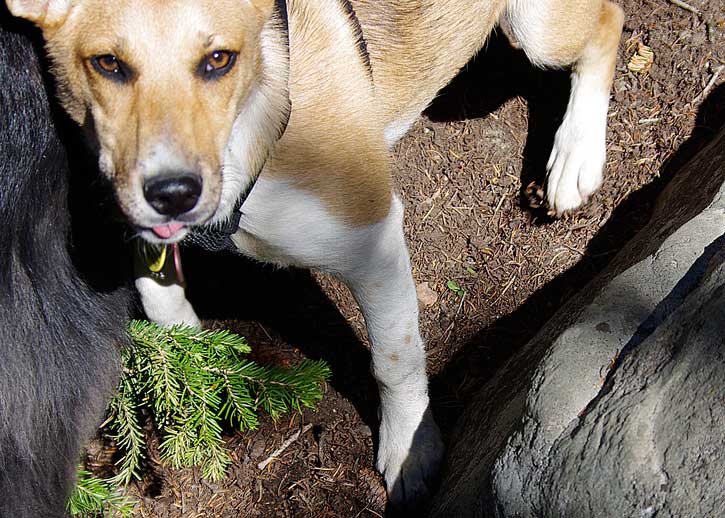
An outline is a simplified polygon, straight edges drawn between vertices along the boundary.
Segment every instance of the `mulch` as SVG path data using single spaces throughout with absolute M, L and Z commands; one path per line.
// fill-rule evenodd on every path
M 678 167 L 702 147 L 724 120 L 725 11 L 719 1 L 621 0 L 627 16 L 609 115 L 607 175 L 603 186 L 586 207 L 561 219 L 551 219 L 539 204 L 538 186 L 544 184 L 543 167 L 568 96 L 568 73 L 535 70 L 500 34 L 494 35 L 484 51 L 466 67 L 394 150 L 395 179 L 407 207 L 405 226 L 415 278 L 421 294 L 421 328 L 427 342 L 433 409 L 446 437 L 469 396 L 569 298 L 588 283 L 647 221 L 656 198 Z M 227 327 L 247 337 L 259 362 L 289 364 L 306 357 L 327 359 L 334 376 L 318 409 L 277 421 L 263 418 L 258 431 L 229 434 L 228 445 L 235 460 L 227 479 L 216 485 L 203 480 L 198 470 L 172 471 L 152 454 L 147 479 L 128 490 L 139 499 L 138 516 L 151 517 L 348 517 L 385 516 L 385 493 L 373 459 L 377 405 L 375 387 L 368 372 L 369 359 L 362 317 L 347 291 L 334 278 L 292 270 L 279 270 L 231 257 L 191 256 L 187 262 L 190 297 L 210 325 Z M 307 422 L 313 425 L 262 471 L 256 465 Z M 637 73 L 626 66 L 643 45 L 653 49 L 653 63 Z M 221 301 L 220 292 L 231 293 Z

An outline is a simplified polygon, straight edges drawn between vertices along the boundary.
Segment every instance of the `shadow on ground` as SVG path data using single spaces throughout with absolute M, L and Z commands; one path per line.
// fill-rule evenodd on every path
M 531 181 L 540 186 L 545 183 L 545 168 L 553 143 L 555 133 L 565 112 L 569 94 L 569 72 L 544 70 L 532 66 L 522 50 L 515 49 L 501 32 L 496 32 L 489 38 L 486 48 L 477 55 L 439 95 L 432 105 L 426 110 L 425 115 L 435 122 L 447 122 L 486 117 L 512 98 L 521 97 L 526 101 L 528 108 L 528 125 L 527 138 L 523 153 L 523 169 L 521 173 L 521 199 L 523 207 L 530 209 L 525 191 Z
M 695 128 L 692 134 L 662 166 L 658 179 L 628 197 L 613 213 L 607 222 L 589 243 L 584 257 L 575 266 L 554 279 L 532 295 L 517 309 L 476 334 L 431 382 L 431 394 L 435 416 L 449 439 L 462 412 L 460 407 L 454 411 L 436 404 L 454 397 L 462 399 L 463 406 L 515 353 L 523 347 L 572 295 L 584 288 L 591 279 L 608 265 L 614 256 L 650 218 L 659 195 L 677 172 L 715 137 L 725 122 L 725 85 L 719 85 L 699 107 Z M 696 202 L 683 202 L 683 206 L 692 206 L 693 210 L 670 222 L 670 227 L 664 238 L 707 206 L 716 192 L 703 193 L 695 184 L 688 193 Z M 608 276 L 614 277 L 627 267 L 643 259 L 658 247 L 660 243 L 652 243 L 651 247 L 621 261 L 617 270 L 608 272 Z M 542 357 L 531 356 L 531 363 L 536 364 Z M 506 347 L 493 346 L 503 341 L 507 343 Z M 491 402 L 492 408 L 497 408 L 496 402 Z
M 276 332 L 287 342 L 300 349 L 307 358 L 324 359 L 329 363 L 333 374 L 331 385 L 343 396 L 351 401 L 365 422 L 374 429 L 377 421 L 377 391 L 369 370 L 370 352 L 357 338 L 347 322 L 335 306 L 320 288 L 309 272 L 297 269 L 283 269 L 263 264 L 229 253 L 208 254 L 191 248 L 184 251 L 184 267 L 189 280 L 188 295 L 201 317 L 220 320 L 234 319 L 255 321 Z
M 324 358 L 330 365 L 333 373 L 332 386 L 343 396 L 351 401 L 363 419 L 374 431 L 377 427 L 377 391 L 369 371 L 370 355 L 335 306 L 320 288 L 309 273 L 294 269 L 282 270 L 228 254 L 210 254 L 190 249 L 184 255 L 189 288 L 189 297 L 203 318 L 248 320 L 257 321 L 272 329 L 312 359 Z M 451 433 L 462 407 L 440 403 L 454 399 L 462 401 L 485 382 L 517 350 L 527 342 L 569 297 L 581 289 L 606 266 L 622 247 L 648 220 L 656 199 L 674 172 L 708 142 L 723 121 L 724 87 L 720 85 L 701 106 L 695 132 L 662 167 L 659 179 L 629 196 L 616 210 L 590 243 L 581 261 L 532 295 L 523 305 L 476 334 L 432 380 L 431 389 L 434 413 L 446 437 Z M 544 168 L 557 126 L 564 112 L 568 93 L 568 74 L 564 72 L 545 72 L 532 67 L 521 52 L 512 48 L 502 35 L 490 39 L 486 52 L 470 63 L 427 111 L 426 115 L 436 121 L 452 121 L 486 116 L 512 97 L 521 96 L 528 102 L 529 130 L 524 152 L 523 189 L 531 182 L 544 183 Z M 508 347 L 494 347 L 490 344 L 505 342 Z M 526 199 L 522 191 L 522 205 L 528 210 Z M 399 515 L 389 509 L 388 516 Z

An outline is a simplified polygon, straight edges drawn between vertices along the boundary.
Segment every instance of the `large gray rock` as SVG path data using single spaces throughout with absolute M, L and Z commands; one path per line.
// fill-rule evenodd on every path
M 494 486 L 503 515 L 588 516 L 618 517 L 629 516 L 712 517 L 725 515 L 725 461 L 723 457 L 725 416 L 725 314 L 725 290 L 724 239 L 714 245 L 720 252 L 695 266 L 694 278 L 702 267 L 708 270 L 684 300 L 667 300 L 652 316 L 652 328 L 646 321 L 625 346 L 631 349 L 582 417 L 573 419 L 552 443 L 541 444 L 548 450 L 546 461 L 539 470 L 535 489 L 530 483 L 526 493 L 532 497 L 531 505 L 521 506 L 521 495 L 511 491 L 511 478 L 519 480 L 518 471 L 522 465 L 508 447 L 495 466 Z
M 434 501 L 430 516 L 607 516 L 725 516 L 725 184 L 725 130 L 680 171 L 663 194 L 648 226 L 619 254 L 610 267 L 554 317 L 537 336 L 482 390 L 464 415 L 452 445 L 442 487 Z

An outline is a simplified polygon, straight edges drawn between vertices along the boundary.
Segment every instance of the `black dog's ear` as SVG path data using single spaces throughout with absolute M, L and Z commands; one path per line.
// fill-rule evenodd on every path
M 66 18 L 72 4 L 73 0 L 5 0 L 9 10 L 14 16 L 24 18 L 34 23 L 43 29 L 50 28 L 61 24 Z

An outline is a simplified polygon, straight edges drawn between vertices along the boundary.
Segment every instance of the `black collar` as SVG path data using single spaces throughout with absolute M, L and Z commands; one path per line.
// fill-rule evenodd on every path
M 205 250 L 214 252 L 223 251 L 230 251 L 234 252 L 238 251 L 231 238 L 239 229 L 239 225 L 242 214 L 242 206 L 244 202 L 253 188 L 256 182 L 256 177 L 249 185 L 245 192 L 240 195 L 235 204 L 231 217 L 222 224 L 214 227 L 203 226 L 193 227 L 183 241 L 182 244 L 186 245 L 188 244 L 199 247 Z

